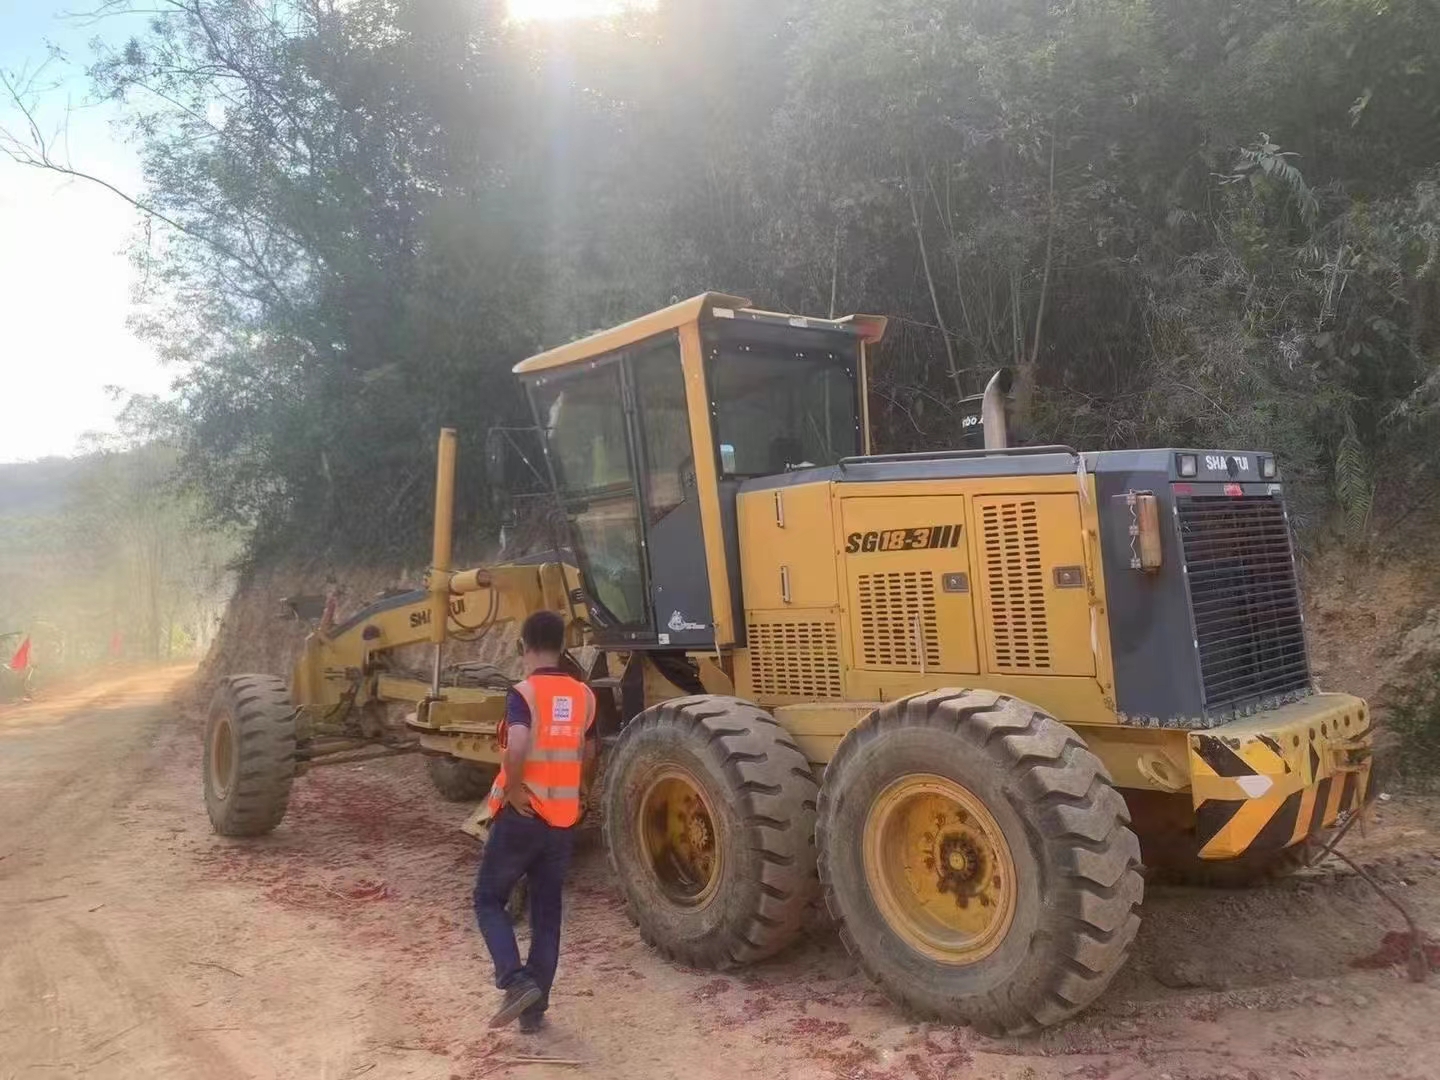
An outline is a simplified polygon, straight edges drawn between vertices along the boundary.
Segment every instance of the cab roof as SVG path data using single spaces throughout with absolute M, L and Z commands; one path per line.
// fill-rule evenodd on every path
M 876 343 L 883 337 L 887 321 L 885 317 L 857 314 L 838 319 L 803 317 L 751 308 L 749 299 L 719 292 L 706 292 L 611 328 L 538 354 L 516 364 L 512 370 L 515 375 L 529 375 L 582 362 L 691 323 L 714 318 L 743 319 L 766 323 L 777 323 L 803 329 L 830 329 L 859 336 L 866 343 Z

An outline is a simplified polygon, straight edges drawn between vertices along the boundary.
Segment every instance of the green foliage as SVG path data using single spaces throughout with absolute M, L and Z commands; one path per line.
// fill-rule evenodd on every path
M 239 536 L 201 528 L 199 499 L 177 483 L 176 451 L 162 443 L 136 439 L 150 430 L 134 427 L 142 402 L 127 416 L 127 433 L 79 458 L 6 466 L 0 477 L 0 638 L 0 659 L 7 660 L 22 636 L 31 636 L 34 662 L 41 682 L 67 670 L 81 670 L 112 659 L 155 660 L 194 655 L 208 645 L 231 587 L 230 564 L 240 552 Z M 36 478 L 47 484 L 44 500 L 34 499 Z
M 1393 771 L 1394 778 L 1403 786 L 1415 789 L 1435 791 L 1440 773 L 1440 675 L 1432 671 L 1422 671 L 1407 681 L 1406 688 L 1386 702 L 1385 728 L 1394 738 L 1398 749 L 1386 756 L 1385 767 Z
M 1082 5 L 1048 0 L 734 0 L 720 6 L 670 2 L 604 25 L 515 26 L 474 0 L 357 0 L 335 5 L 256 5 L 235 0 L 147 0 L 151 28 L 128 46 L 98 55 L 92 71 L 99 91 L 123 103 L 147 170 L 146 204 L 158 213 L 136 253 L 152 292 L 141 329 L 186 371 L 179 402 L 160 420 L 183 450 L 183 470 L 215 519 L 254 527 L 257 550 L 350 548 L 381 557 L 424 553 L 434 430 L 445 422 L 462 428 L 461 530 L 485 530 L 484 430 L 528 421 L 508 368 L 530 353 L 709 287 L 746 294 L 768 307 L 809 312 L 877 311 L 892 316 L 892 332 L 874 367 L 871 410 L 879 445 L 900 451 L 954 444 L 957 402 L 1003 364 L 1018 370 L 1017 427 L 1025 438 L 1095 447 L 1171 444 L 1275 449 L 1306 535 L 1330 521 L 1359 543 L 1374 500 L 1430 474 L 1440 414 L 1440 8 L 1429 0 L 1100 0 Z
M 1352 542 L 1362 541 L 1367 526 L 1373 502 L 1374 485 L 1365 449 L 1357 433 L 1353 420 L 1347 415 L 1343 433 L 1335 453 L 1335 494 L 1343 518 L 1345 535 Z
M 1282 150 L 1263 133 L 1259 142 L 1240 149 L 1235 172 L 1220 179 L 1225 184 L 1247 181 L 1258 191 L 1263 192 L 1268 184 L 1277 186 L 1292 199 L 1301 222 L 1307 228 L 1313 228 L 1319 211 L 1319 203 L 1313 190 L 1309 187 L 1300 171 L 1292 161 L 1297 155 L 1293 152 Z

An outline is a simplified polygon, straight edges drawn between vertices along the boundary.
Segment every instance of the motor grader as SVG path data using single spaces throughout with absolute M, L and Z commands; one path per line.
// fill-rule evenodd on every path
M 985 389 L 983 450 L 872 454 L 866 387 L 871 351 L 886 330 L 883 317 L 805 318 L 753 309 L 744 298 L 709 293 L 518 363 L 569 533 L 567 554 L 461 571 L 450 566 L 455 433 L 440 438 L 433 557 L 424 590 L 385 599 L 310 637 L 290 679 L 237 675 L 220 687 L 208 720 L 204 768 L 207 807 L 219 833 L 259 835 L 281 822 L 293 777 L 318 763 L 416 749 L 431 753 L 436 781 L 452 797 L 482 797 L 498 762 L 505 687 L 447 660 L 447 644 L 547 607 L 568 618 L 572 644 L 592 646 L 604 764 L 598 799 L 609 858 L 642 937 L 666 955 L 696 967 L 723 968 L 767 958 L 792 942 L 820 896 L 848 948 L 890 997 L 915 1013 L 1007 1034 L 1062 1021 L 1094 1000 L 1122 965 L 1139 926 L 1143 863 L 1176 876 L 1252 877 L 1284 868 L 1308 842 L 1366 799 L 1372 720 L 1362 699 L 1317 690 L 1311 677 L 1281 474 L 1268 452 L 1209 448 L 1082 452 L 1063 446 L 1006 446 L 1003 373 Z M 395 658 L 418 642 L 431 649 L 428 671 L 408 669 Z M 383 718 L 396 703 L 409 712 L 399 726 Z

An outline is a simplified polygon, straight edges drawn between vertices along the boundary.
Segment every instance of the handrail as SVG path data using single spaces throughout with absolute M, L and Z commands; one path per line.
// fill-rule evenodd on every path
M 935 460 L 948 460 L 993 457 L 998 456 L 1032 456 L 1053 453 L 1064 453 L 1076 458 L 1080 454 L 1069 445 L 1053 444 L 1040 446 L 1010 447 L 999 449 L 974 449 L 897 453 L 842 458 L 838 464 L 842 471 L 849 465 Z

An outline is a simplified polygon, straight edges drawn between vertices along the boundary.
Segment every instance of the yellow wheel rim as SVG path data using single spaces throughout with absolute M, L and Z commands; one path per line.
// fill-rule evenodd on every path
M 913 949 L 944 964 L 972 964 L 993 952 L 1001 944 L 1013 921 L 1017 892 L 1012 854 L 996 820 L 981 800 L 961 784 L 937 775 L 915 774 L 895 781 L 878 796 L 864 822 L 863 861 L 870 892 L 887 924 Z
M 689 771 L 672 765 L 658 773 L 649 783 L 639 803 L 637 830 L 645 860 L 663 894 L 678 905 L 698 908 L 709 902 L 718 887 L 722 860 L 715 824 L 715 814 L 700 784 Z
M 223 799 L 228 797 L 236 755 L 233 729 L 229 717 L 222 717 L 214 726 L 211 736 L 210 755 L 211 786 L 216 796 Z

